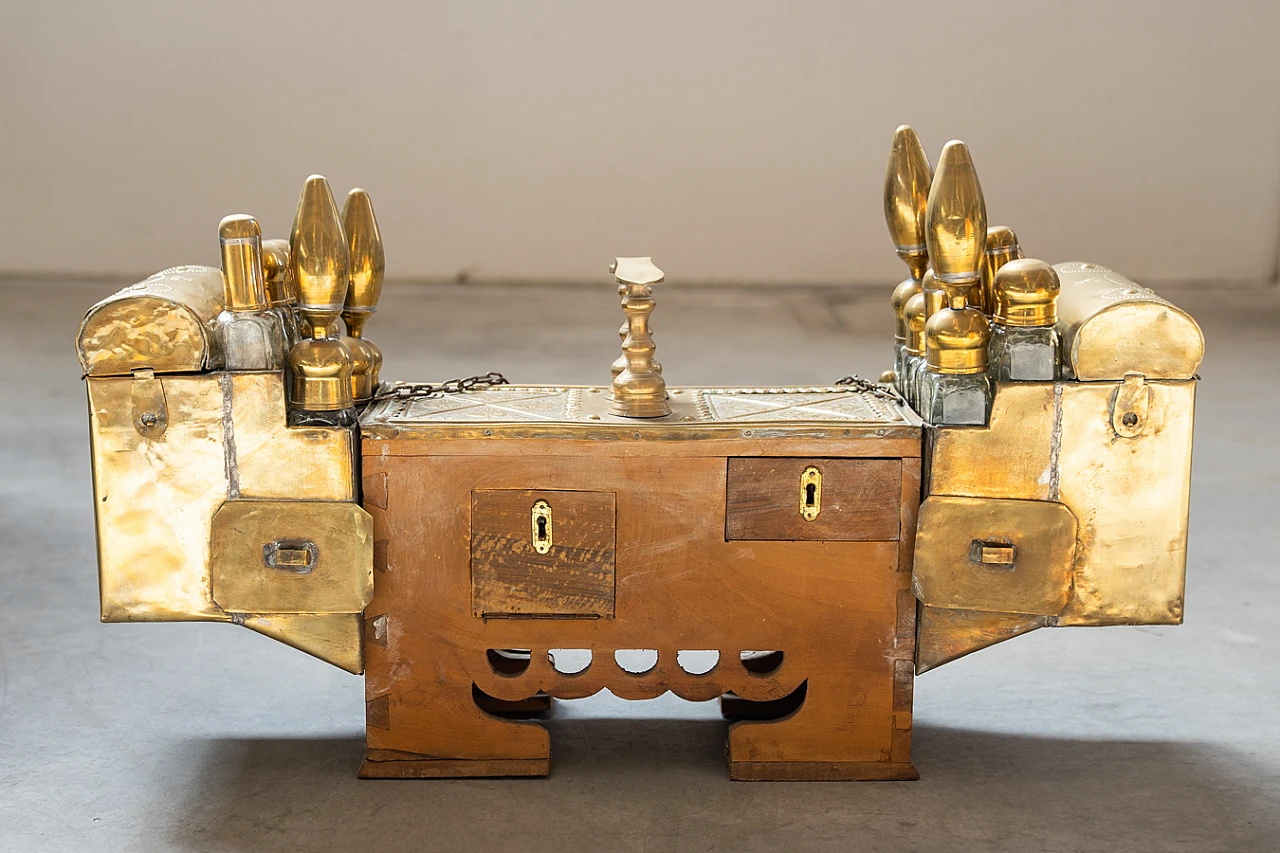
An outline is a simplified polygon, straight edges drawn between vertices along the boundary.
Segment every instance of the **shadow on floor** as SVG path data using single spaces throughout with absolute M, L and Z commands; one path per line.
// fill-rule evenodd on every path
M 1242 851 L 1278 849 L 1280 816 L 1260 782 L 1275 772 L 1197 743 L 1091 741 L 1020 736 L 934 727 L 917 727 L 915 760 L 923 779 L 913 783 L 730 783 L 724 761 L 725 722 L 712 721 L 620 719 L 552 720 L 553 770 L 549 779 L 360 781 L 354 777 L 363 753 L 363 739 L 273 740 L 212 739 L 188 744 L 199 757 L 170 837 L 171 847 L 188 850 L 272 851 L 277 850 L 521 850 L 793 850 Z

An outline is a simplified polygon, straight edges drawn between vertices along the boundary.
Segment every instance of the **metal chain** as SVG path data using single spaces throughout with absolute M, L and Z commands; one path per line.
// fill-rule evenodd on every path
M 452 379 L 440 384 L 422 383 L 397 383 L 386 390 L 374 395 L 373 401 L 402 400 L 426 397 L 436 394 L 460 393 L 472 390 L 511 384 L 502 373 L 492 372 L 485 374 L 459 379 Z
M 885 386 L 861 378 L 855 374 L 837 380 L 833 385 L 840 386 L 848 386 L 860 391 L 868 393 L 879 398 L 894 402 L 900 401 L 901 397 L 890 387 Z

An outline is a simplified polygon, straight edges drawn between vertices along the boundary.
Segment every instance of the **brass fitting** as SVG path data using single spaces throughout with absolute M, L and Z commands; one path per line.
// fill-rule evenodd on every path
M 219 224 L 219 234 L 224 282 L 225 309 L 234 312 L 259 311 L 267 308 L 267 304 L 263 273 L 261 230 L 257 221 L 251 216 L 244 214 L 226 216 Z
M 1018 259 L 1009 261 L 996 273 L 994 291 L 995 301 L 993 321 L 1002 325 L 1012 327 L 1042 327 L 1055 325 L 1057 321 L 1057 299 L 1062 287 L 1057 273 L 1048 263 L 1034 259 Z
M 884 209 L 886 221 L 897 252 L 908 266 L 913 280 L 920 282 L 930 261 L 925 236 L 926 207 L 933 175 L 927 156 L 915 131 L 910 126 L 902 125 L 894 133 L 884 183 Z
M 992 226 L 987 229 L 983 277 L 983 295 L 984 301 L 983 310 L 990 315 L 995 311 L 994 281 L 1000 268 L 1009 262 L 1024 257 L 1014 231 L 1006 226 Z
M 628 319 L 628 334 L 621 345 L 628 364 L 612 381 L 610 413 L 626 417 L 647 418 L 667 416 L 671 413 L 663 376 L 653 369 L 654 344 L 649 330 L 649 318 L 655 306 L 651 288 L 664 280 L 664 273 L 648 258 L 617 258 L 611 268 L 618 285 L 626 287 L 626 294 L 621 303 Z
M 350 190 L 342 211 L 342 225 L 348 241 L 350 264 L 350 281 L 341 315 L 349 334 L 342 339 L 352 353 L 352 394 L 354 402 L 366 402 L 376 392 L 383 357 L 379 347 L 363 337 L 364 325 L 376 310 L 385 274 L 385 256 L 382 241 L 369 194 L 361 188 Z
M 926 305 L 926 296 L 922 293 L 916 293 L 907 300 L 904 306 L 904 316 L 907 327 L 907 335 L 904 345 L 907 352 L 916 355 L 924 355 L 926 347 L 925 335 L 926 319 L 925 315 Z

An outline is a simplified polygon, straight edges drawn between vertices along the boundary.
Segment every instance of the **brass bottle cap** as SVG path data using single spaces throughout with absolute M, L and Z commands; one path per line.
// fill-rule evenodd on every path
M 222 259 L 225 305 L 227 310 L 236 312 L 261 310 L 267 307 L 263 270 L 260 226 L 253 217 L 245 214 L 235 214 L 224 218 L 219 225 L 219 236 Z
M 933 174 L 926 154 L 915 131 L 910 126 L 902 125 L 894 134 L 884 182 L 884 207 L 886 221 L 897 252 L 910 268 L 912 277 L 918 281 L 923 275 L 928 262 L 928 251 L 925 236 L 925 218 L 926 206 Z
M 1015 259 L 1002 266 L 996 274 L 994 284 L 994 321 L 1008 327 L 1042 327 L 1055 325 L 1057 321 L 1057 300 L 1061 287 L 1057 272 L 1047 263 L 1034 259 Z
M 300 408 L 311 411 L 333 411 L 349 408 L 353 405 L 352 390 L 352 353 L 342 341 L 335 339 L 302 340 L 291 348 L 288 359 L 291 377 L 290 400 Z
M 921 292 L 922 288 L 921 283 L 914 278 L 906 278 L 894 289 L 891 299 L 891 305 L 895 320 L 895 338 L 899 341 L 905 340 L 908 334 L 904 312 L 905 303 L 914 295 Z
M 360 337 L 364 323 L 376 309 L 385 276 L 385 255 L 382 241 L 369 194 L 361 188 L 350 190 L 344 205 L 341 222 L 348 242 L 350 265 L 350 284 L 347 290 L 342 315 L 351 336 Z
M 1023 257 L 1016 235 L 1013 230 L 1005 226 L 992 226 L 987 228 L 985 258 L 983 274 L 983 296 L 985 304 L 984 309 L 990 315 L 995 311 L 994 292 L 994 283 L 996 274 L 1002 266 L 1010 261 Z
M 985 257 L 987 224 L 985 203 L 980 183 L 968 149 L 963 142 L 953 140 L 944 147 L 929 193 L 926 212 L 926 233 L 929 258 L 939 284 L 945 287 L 969 287 L 980 279 Z
M 299 298 L 299 307 L 313 327 L 313 334 L 318 338 L 323 337 L 327 328 L 339 315 L 343 307 L 349 280 L 349 250 L 332 192 L 324 176 L 314 175 L 307 179 L 297 208 L 290 240 L 290 260 Z
M 990 339 L 990 325 L 984 314 L 975 307 L 945 308 L 928 319 L 925 329 L 926 349 L 926 362 L 929 370 L 938 373 L 955 375 L 983 373 L 988 366 L 988 346 Z
M 288 240 L 279 239 L 262 240 L 263 269 L 268 305 L 273 308 L 295 306 L 297 301 L 291 277 Z
M 907 327 L 907 335 L 904 345 L 907 352 L 917 355 L 924 355 L 926 346 L 925 335 L 926 321 L 925 312 L 926 298 L 924 294 L 918 292 L 910 297 L 904 305 L 903 313 Z

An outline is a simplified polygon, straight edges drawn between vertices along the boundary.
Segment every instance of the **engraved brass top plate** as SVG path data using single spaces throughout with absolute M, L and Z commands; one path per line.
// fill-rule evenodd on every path
M 609 389 L 605 387 L 508 385 L 465 392 L 381 401 L 367 408 L 360 420 L 363 438 L 456 437 L 562 437 L 612 439 L 625 432 L 630 438 L 759 437 L 782 435 L 841 438 L 872 435 L 898 438 L 919 436 L 920 420 L 900 403 L 861 390 L 838 386 L 771 388 L 674 388 L 670 390 L 671 415 L 655 418 L 631 418 L 609 414 Z

